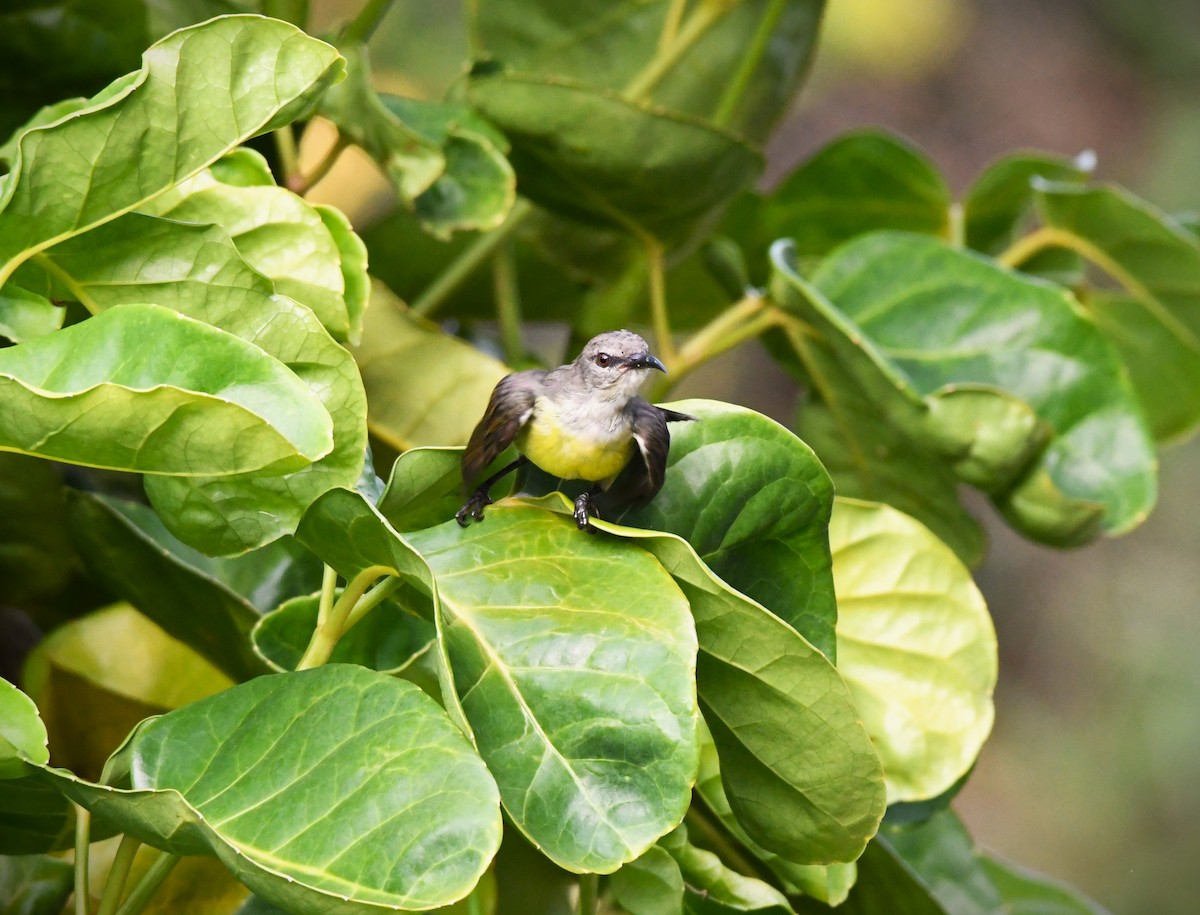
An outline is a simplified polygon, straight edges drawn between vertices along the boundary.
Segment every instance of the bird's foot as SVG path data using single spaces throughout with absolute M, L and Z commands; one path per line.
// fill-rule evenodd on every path
M 597 531 L 590 523 L 590 516 L 599 517 L 599 511 L 592 501 L 593 497 L 590 492 L 584 492 L 574 501 L 574 518 L 579 529 L 593 534 Z
M 456 514 L 455 518 L 459 525 L 465 528 L 470 524 L 470 520 L 482 521 L 484 517 L 483 511 L 486 505 L 494 504 L 486 488 L 478 488 Z

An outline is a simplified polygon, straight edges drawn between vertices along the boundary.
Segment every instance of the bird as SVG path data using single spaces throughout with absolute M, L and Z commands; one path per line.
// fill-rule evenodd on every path
M 484 506 L 492 504 L 489 489 L 507 474 L 529 462 L 552 476 L 567 480 L 582 480 L 593 484 L 574 502 L 574 518 L 579 529 L 595 533 L 589 519 L 600 514 L 598 503 L 603 495 L 606 510 L 618 504 L 634 506 L 648 503 L 663 486 L 670 441 L 668 422 L 695 421 L 695 417 L 651 404 L 637 394 L 653 371 L 667 372 L 663 363 L 651 353 L 645 340 L 635 332 L 620 330 L 603 333 L 588 341 L 575 361 L 551 370 L 529 370 L 510 373 L 498 382 L 462 456 L 462 475 L 466 490 L 509 445 L 515 443 L 519 457 L 479 484 L 455 516 L 461 527 L 483 519 Z M 612 485 L 628 466 L 619 488 Z

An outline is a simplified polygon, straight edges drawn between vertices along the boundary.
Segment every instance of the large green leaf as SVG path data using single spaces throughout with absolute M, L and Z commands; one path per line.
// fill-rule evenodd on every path
M 1155 499 L 1155 458 L 1145 422 L 1112 348 L 1065 290 L 1002 270 L 983 258 L 917 235 L 876 233 L 842 247 L 814 272 L 811 285 L 796 273 L 783 246 L 774 255 L 776 296 L 812 321 L 847 374 L 907 438 L 919 440 L 953 466 L 956 475 L 988 491 L 1003 514 L 1027 536 L 1064 546 L 1085 542 L 1100 531 L 1118 535 L 1139 524 Z
M 468 101 L 503 130 L 513 144 L 512 160 L 522 193 L 555 212 L 677 240 L 755 179 L 763 165 L 760 153 L 738 136 L 700 120 L 630 100 L 612 92 L 572 81 L 524 74 L 478 75 L 468 84 Z
M 71 799 L 155 847 L 185 854 L 214 853 L 240 880 L 265 899 L 293 913 L 366 913 L 395 908 L 431 908 L 464 896 L 478 880 L 500 842 L 500 819 L 495 785 L 478 757 L 436 704 L 412 684 L 351 665 L 332 665 L 311 671 L 264 676 L 140 725 L 112 760 L 112 776 L 130 787 L 109 788 L 88 784 L 64 771 L 41 766 L 36 770 Z
M 71 862 L 42 855 L 26 855 L 22 856 L 0 856 L 0 894 L 5 899 L 4 915 L 59 915 L 72 889 L 74 869 Z
M 444 332 L 436 325 L 414 314 L 380 283 L 373 284 L 371 304 L 365 316 L 363 342 L 353 351 L 367 392 L 369 426 L 374 434 L 398 450 L 428 445 L 464 445 L 485 408 L 494 385 L 509 372 L 503 364 Z
M 245 139 L 293 121 L 341 73 L 342 61 L 334 49 L 288 24 L 260 17 L 230 16 L 178 31 L 151 46 L 144 54 L 142 69 L 117 81 L 71 117 L 28 131 L 20 138 L 13 168 L 0 185 L 0 286 L 20 262 L 56 243 L 124 213 L 199 171 Z
M 838 601 L 838 668 L 848 685 L 882 762 L 890 802 L 926 799 L 942 794 L 972 766 L 994 720 L 992 694 L 997 678 L 997 644 L 994 630 L 981 594 L 954 553 L 917 522 L 887 506 L 842 498 L 836 501 L 829 531 Z
M 486 523 L 463 530 L 454 521 L 407 535 L 434 572 L 439 598 L 439 635 L 452 678 L 453 699 L 469 724 L 477 747 L 497 781 L 509 817 L 553 860 L 569 870 L 609 872 L 638 856 L 679 821 L 688 807 L 696 766 L 695 633 L 684 596 L 653 556 L 628 543 L 581 534 L 570 519 L 531 507 L 502 505 L 490 509 Z
M 1084 187 L 1071 184 L 1040 182 L 1037 186 L 1037 210 L 1052 232 L 1047 241 L 1074 250 L 1102 268 L 1125 287 L 1127 295 L 1099 295 L 1085 301 L 1099 326 L 1115 346 L 1126 366 L 1157 438 L 1176 441 L 1192 434 L 1200 423 L 1200 241 L 1170 217 L 1119 188 L 1110 186 Z
M 156 198 L 142 210 L 147 213 L 184 222 L 219 225 L 227 231 L 239 254 L 249 265 L 272 280 L 276 291 L 309 308 L 336 339 L 344 341 L 351 335 L 351 319 L 341 250 L 320 211 L 292 192 L 275 185 L 265 161 L 257 153 L 243 148 Z M 365 261 L 356 266 L 363 274 L 357 283 L 366 284 Z
M 648 505 L 611 519 L 627 525 L 678 534 L 690 543 L 702 561 L 724 580 L 789 624 L 832 660 L 835 651 L 834 628 L 836 616 L 827 530 L 833 499 L 833 483 L 814 453 L 788 430 L 752 410 L 718 402 L 697 400 L 678 402 L 671 407 L 699 418 L 698 422 L 672 424 L 669 462 L 663 488 Z
M 472 51 L 476 58 L 494 60 L 514 71 L 579 81 L 611 92 L 635 92 L 660 107 L 699 118 L 718 119 L 755 142 L 763 142 L 805 74 L 824 0 L 776 3 L 771 0 L 692 4 L 689 9 L 666 0 L 616 4 L 583 10 L 569 0 L 483 0 L 470 6 Z M 657 70 L 658 80 L 648 85 L 646 75 Z
M 250 633 L 260 616 L 286 598 L 311 591 L 320 581 L 319 565 L 294 545 L 283 540 L 236 559 L 216 560 L 200 554 L 175 538 L 149 507 L 102 496 L 75 493 L 70 500 L 70 534 L 91 576 L 107 589 L 129 601 L 172 636 L 184 642 L 236 680 L 248 679 L 267 670 L 251 649 Z
M 594 521 L 599 529 L 636 541 L 650 551 L 674 577 L 690 603 L 698 638 L 697 687 L 700 706 L 717 745 L 725 790 L 739 824 L 756 843 L 797 863 L 853 862 L 876 829 L 886 802 L 881 769 L 849 692 L 833 665 L 792 627 L 718 578 L 685 540 L 674 534 Z M 559 493 L 546 498 L 545 505 L 569 514 L 570 502 Z
M 316 396 L 285 366 L 255 346 L 222 331 L 154 305 L 124 305 L 63 331 L 0 351 L 0 426 L 3 430 L 0 447 L 91 466 L 176 475 L 234 473 L 264 469 L 273 474 L 298 469 L 328 453 L 332 445 L 330 417 Z

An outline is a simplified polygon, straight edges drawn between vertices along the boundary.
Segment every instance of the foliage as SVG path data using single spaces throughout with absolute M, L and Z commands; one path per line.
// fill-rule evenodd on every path
M 82 1 L 71 16 L 107 25 L 83 51 L 74 18 L 49 31 L 36 2 L 6 15 L 0 47 L 12 83 L 36 41 L 42 89 L 3 111 L 16 128 L 0 157 L 0 443 L 0 517 L 3 596 L 52 631 L 0 697 L 0 882 L 15 911 L 56 912 L 95 875 L 100 913 L 165 910 L 191 895 L 215 912 L 550 911 L 568 873 L 578 912 L 685 913 L 1096 911 L 1075 893 L 979 853 L 948 807 L 992 727 L 997 647 L 990 619 L 968 569 L 984 557 L 981 530 L 960 499 L 964 484 L 982 491 L 1020 535 L 1063 548 L 1132 530 L 1155 504 L 1157 445 L 1191 435 L 1200 423 L 1200 244 L 1185 226 L 1119 188 L 1093 183 L 1083 163 L 1024 153 L 993 163 L 959 202 L 922 152 L 877 131 L 838 137 L 767 194 L 754 190 L 765 140 L 801 81 L 816 40 L 821 0 L 650 0 L 585 18 L 563 0 L 470 3 L 471 67 L 449 99 L 407 99 L 373 90 L 366 41 L 387 4 L 373 2 L 327 42 L 304 33 L 306 3 L 262 3 L 287 22 L 197 1 L 191 22 L 166 20 L 157 3 Z M 457 525 L 460 447 L 506 365 L 529 365 L 523 321 L 555 319 L 575 342 L 621 323 L 647 327 L 671 373 L 656 395 L 725 350 L 757 337 L 808 392 L 791 430 L 743 407 L 702 400 L 678 405 L 700 421 L 675 426 L 665 486 L 651 504 L 577 532 L 558 482 L 535 474 L 467 531 Z M 342 213 L 304 196 L 348 145 L 361 146 L 395 187 L 395 212 L 356 235 Z M 339 131 L 326 159 L 300 170 L 294 133 L 319 114 Z M 494 316 L 504 363 L 479 347 Z M 263 135 L 276 143 L 268 158 L 244 145 Z M 70 85 L 93 95 L 65 100 L 44 93 Z M 367 443 L 395 462 L 378 476 Z M 113 836 L 122 836 L 107 868 L 95 864 Z M 516 901 L 522 883 L 543 893 L 538 904 Z

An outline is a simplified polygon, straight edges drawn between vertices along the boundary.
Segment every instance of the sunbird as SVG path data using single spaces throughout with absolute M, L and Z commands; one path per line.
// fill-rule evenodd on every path
M 652 370 L 667 372 L 663 363 L 649 352 L 646 340 L 633 332 L 622 330 L 600 334 L 589 341 L 574 361 L 550 371 L 530 370 L 511 373 L 498 382 L 462 456 L 462 476 L 467 489 L 510 444 L 515 443 L 520 456 L 481 483 L 455 516 L 464 528 L 473 520 L 483 520 L 483 508 L 492 503 L 488 490 L 504 476 L 528 462 L 560 479 L 587 481 L 594 484 L 574 501 L 574 517 L 579 529 L 594 532 L 589 519 L 598 515 L 601 495 L 605 509 L 646 504 L 662 488 L 670 444 L 669 422 L 695 420 L 691 416 L 654 405 L 637 395 Z M 609 489 L 626 468 L 619 489 Z

